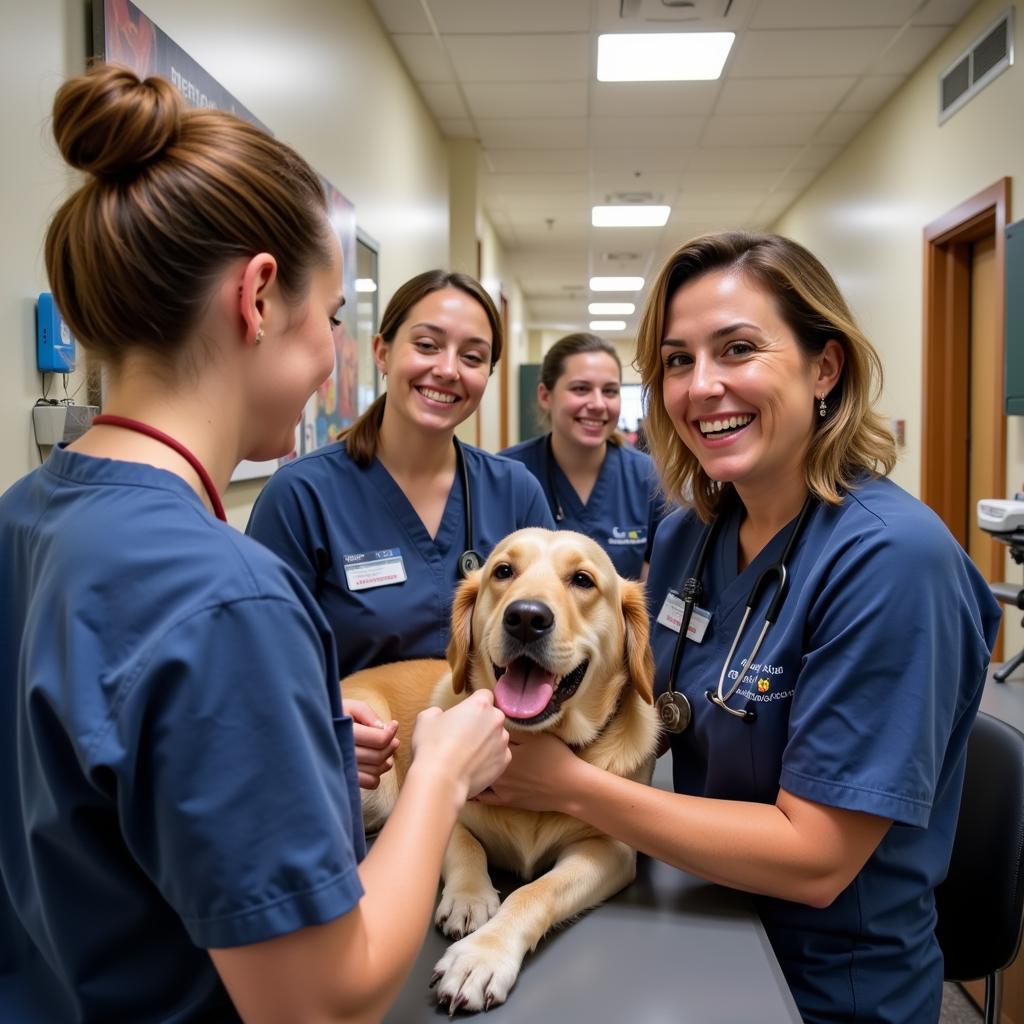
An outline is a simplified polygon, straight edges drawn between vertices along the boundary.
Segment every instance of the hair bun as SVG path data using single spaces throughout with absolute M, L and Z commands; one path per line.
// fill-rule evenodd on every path
M 98 176 L 115 179 L 133 175 L 160 155 L 177 137 L 184 105 L 180 96 L 171 84 L 162 78 L 150 77 L 142 82 L 131 70 L 98 63 L 85 74 L 67 81 L 57 93 L 53 108 L 54 135 L 65 160 L 74 167 Z

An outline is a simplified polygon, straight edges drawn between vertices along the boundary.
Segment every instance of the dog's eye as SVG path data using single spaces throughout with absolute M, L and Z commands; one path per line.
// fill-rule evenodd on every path
M 514 574 L 512 566 L 508 563 L 500 563 L 493 569 L 493 578 L 500 580 L 506 580 L 511 578 Z
M 592 577 L 588 573 L 581 571 L 577 571 L 573 576 L 571 580 L 571 584 L 582 589 L 591 589 L 595 587 L 595 583 Z

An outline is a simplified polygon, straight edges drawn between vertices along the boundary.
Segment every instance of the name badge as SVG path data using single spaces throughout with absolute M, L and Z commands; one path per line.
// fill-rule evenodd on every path
M 397 584 L 405 581 L 407 577 L 400 549 L 396 548 L 344 555 L 344 570 L 348 587 L 352 592 Z
M 657 619 L 658 623 L 678 633 L 682 620 L 684 608 L 684 602 L 676 590 L 669 590 Z M 691 616 L 687 631 L 687 639 L 699 644 L 703 639 L 711 619 L 711 613 L 695 605 Z

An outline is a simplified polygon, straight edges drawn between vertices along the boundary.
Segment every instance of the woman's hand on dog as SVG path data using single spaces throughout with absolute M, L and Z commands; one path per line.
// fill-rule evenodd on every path
M 533 811 L 565 811 L 564 803 L 571 799 L 577 785 L 576 774 L 587 764 L 576 756 L 566 744 L 551 734 L 521 732 L 511 740 L 512 754 L 509 767 L 489 788 L 476 797 L 477 802 L 492 805 L 513 807 Z
M 504 727 L 505 715 L 493 705 L 493 694 L 488 690 L 480 690 L 446 711 L 436 707 L 427 708 L 418 715 L 412 739 L 413 766 L 449 773 L 459 790 L 460 802 L 474 796 L 492 783 L 506 768 L 510 759 L 508 734 Z
M 370 790 L 377 788 L 383 775 L 393 767 L 393 755 L 399 745 L 397 734 L 398 722 L 383 723 L 370 705 L 360 700 L 343 700 L 343 711 L 353 719 L 353 731 L 360 788 Z

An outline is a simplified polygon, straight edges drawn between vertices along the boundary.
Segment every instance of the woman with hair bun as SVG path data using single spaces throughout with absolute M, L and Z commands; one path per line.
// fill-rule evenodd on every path
M 46 265 L 56 303 L 79 341 L 105 365 L 105 411 L 77 442 L 55 448 L 47 462 L 0 497 L 0 679 L 0 1020 L 379 1020 L 401 985 L 430 919 L 443 852 L 460 805 L 499 774 L 509 759 L 502 717 L 484 692 L 448 712 L 424 712 L 412 740 L 415 757 L 397 808 L 369 855 L 365 854 L 351 720 L 342 713 L 331 630 L 303 584 L 274 554 L 227 526 L 219 495 L 239 460 L 278 458 L 291 448 L 296 417 L 333 365 L 330 321 L 343 299 L 341 257 L 317 176 L 292 149 L 226 113 L 185 108 L 170 83 L 101 64 L 61 87 L 54 104 L 53 132 L 67 161 L 90 177 L 58 210 L 46 235 Z
M 648 400 L 648 429 L 653 457 L 670 498 L 690 500 L 660 525 L 647 583 L 659 710 L 672 751 L 674 794 L 649 788 L 595 769 L 550 736 L 527 737 L 515 748 L 511 767 L 480 800 L 572 814 L 607 834 L 696 875 L 751 893 L 801 1014 L 808 1024 L 842 1021 L 936 1024 L 942 999 L 943 957 L 936 940 L 934 889 L 946 874 L 960 802 L 967 742 L 980 700 L 1001 611 L 981 575 L 933 512 L 886 478 L 895 463 L 895 444 L 873 401 L 881 386 L 881 363 L 825 267 L 805 248 L 780 236 L 730 233 L 697 237 L 672 254 L 654 283 L 638 338 L 638 360 Z
M 650 457 L 623 444 L 617 429 L 621 405 L 621 363 L 613 346 L 599 336 L 585 332 L 564 336 L 545 353 L 538 385 L 538 401 L 551 432 L 504 450 L 502 454 L 525 464 L 544 488 L 557 528 L 585 533 L 607 551 L 621 576 L 634 579 L 645 579 L 656 528 L 664 513 L 664 504 Z

